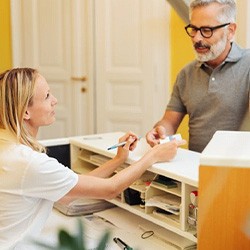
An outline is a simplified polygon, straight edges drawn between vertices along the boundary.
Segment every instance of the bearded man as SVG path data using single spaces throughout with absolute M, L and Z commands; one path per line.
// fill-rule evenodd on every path
M 233 40 L 236 29 L 236 5 L 234 0 L 195 0 L 190 3 L 190 23 L 185 27 L 186 33 L 190 36 L 196 56 L 196 59 L 183 68 L 178 75 L 174 87 L 172 94 L 164 115 L 160 121 L 156 123 L 153 129 L 147 133 L 146 138 L 148 143 L 152 146 L 159 144 L 159 140 L 164 138 L 168 135 L 175 134 L 179 126 L 185 115 L 189 115 L 189 149 L 201 153 L 217 130 L 228 130 L 235 131 L 240 130 L 244 118 L 248 111 L 249 105 L 250 63 L 250 50 L 240 48 Z

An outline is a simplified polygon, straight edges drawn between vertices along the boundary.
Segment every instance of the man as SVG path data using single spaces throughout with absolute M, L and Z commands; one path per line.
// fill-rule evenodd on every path
M 177 77 L 172 94 L 164 115 L 160 121 L 156 123 L 153 129 L 147 133 L 146 137 L 149 144 L 153 146 L 159 143 L 159 139 L 175 133 L 185 115 L 189 114 L 189 149 L 194 151 L 201 152 L 205 147 L 217 130 L 240 130 L 242 122 L 248 110 L 249 102 L 249 91 L 250 75 L 249 71 L 250 59 L 250 51 L 240 48 L 233 40 L 236 29 L 236 6 L 234 0 L 193 0 L 190 5 L 190 24 L 185 27 L 187 33 L 191 38 L 196 56 L 196 59 L 181 70 Z

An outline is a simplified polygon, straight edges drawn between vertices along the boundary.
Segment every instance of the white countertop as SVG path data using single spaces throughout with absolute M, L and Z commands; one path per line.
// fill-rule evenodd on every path
M 157 163 L 153 165 L 150 169 L 152 171 L 159 174 L 163 173 L 167 174 L 170 178 L 173 178 L 177 180 L 186 182 L 186 183 L 191 185 L 198 186 L 198 173 L 200 157 L 199 153 L 184 149 L 179 148 L 176 156 L 171 162 Z M 111 146 L 117 143 L 119 138 L 125 133 L 121 132 L 115 132 L 113 133 L 108 133 L 76 137 L 70 139 L 70 143 L 74 144 L 78 146 L 94 152 L 98 154 L 101 154 L 112 158 L 116 154 L 117 150 L 106 150 Z M 136 149 L 130 153 L 127 163 L 131 164 L 133 162 L 139 159 L 150 147 L 147 143 L 145 138 L 142 138 L 138 141 Z
M 201 156 L 201 165 L 218 166 L 246 167 L 250 167 L 250 132 L 230 131 L 217 131 L 202 153 Z

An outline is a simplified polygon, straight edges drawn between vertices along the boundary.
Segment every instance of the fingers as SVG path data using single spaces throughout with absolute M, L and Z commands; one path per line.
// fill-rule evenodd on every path
M 138 140 L 140 139 L 136 134 L 130 131 L 123 136 L 119 139 L 119 142 L 126 142 L 126 144 L 122 147 L 127 150 L 132 151 L 136 148 Z M 150 143 L 149 143 L 152 147 L 159 144 L 160 142 L 160 138 L 158 133 L 156 132 L 155 134 L 155 131 L 161 131 L 161 137 L 163 136 L 162 133 L 166 129 L 162 126 L 158 126 L 146 135 L 146 139 L 150 138 Z M 177 147 L 181 146 L 186 144 L 186 140 L 177 140 L 175 139 L 171 141 L 169 146 L 166 146 L 171 148 L 171 146 L 177 149 Z
M 126 141 L 126 143 L 123 147 L 124 149 L 132 151 L 136 148 L 138 140 L 139 140 L 139 137 L 134 133 L 130 131 L 128 132 L 124 135 L 124 136 L 119 139 L 119 142 L 123 142 Z
M 154 128 L 153 130 L 152 130 L 146 134 L 146 139 L 148 144 L 152 147 L 160 143 L 158 134 Z
M 146 139 L 148 144 L 152 147 L 160 143 L 160 139 L 164 139 L 166 136 L 166 129 L 162 126 L 157 126 L 146 134 Z
M 127 149 L 131 151 L 132 151 L 136 148 L 137 142 L 137 138 L 136 138 L 132 136 L 131 135 L 128 139 L 126 145 L 125 143 L 126 149 Z
M 175 139 L 171 141 L 163 144 L 158 145 L 154 147 L 156 151 L 157 158 L 156 161 L 160 162 L 169 161 L 173 159 L 176 155 L 178 147 L 183 145 L 186 144 L 186 140 L 175 140 Z
M 186 140 L 181 139 L 183 140 L 177 140 L 175 139 L 171 141 L 168 143 L 173 143 L 174 145 L 175 154 L 176 154 L 178 147 L 179 147 L 186 144 L 187 143 Z
M 187 143 L 186 140 L 177 140 L 175 139 L 169 142 L 166 143 L 169 145 L 166 145 L 169 150 L 171 151 L 173 149 L 176 154 L 178 147 L 179 147 L 186 144 Z M 161 145 L 163 145 L 162 143 Z
M 178 147 L 186 144 L 188 142 L 186 140 L 182 139 L 183 140 L 178 140 L 174 139 L 173 142 L 175 142 Z
M 156 129 L 157 133 L 159 137 L 159 139 L 164 139 L 166 136 L 166 131 L 165 127 L 161 126 L 157 126 Z
M 138 139 L 138 136 L 134 133 L 130 131 L 129 131 L 119 139 L 119 142 L 127 141 L 129 138 L 130 137 L 134 137 L 132 138 Z

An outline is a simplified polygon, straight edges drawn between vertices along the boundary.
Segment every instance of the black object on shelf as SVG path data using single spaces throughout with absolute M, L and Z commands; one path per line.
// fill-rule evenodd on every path
M 127 188 L 124 192 L 124 194 L 125 202 L 130 205 L 137 205 L 141 204 L 141 201 L 140 192 L 137 191 L 133 189 L 129 188 Z

